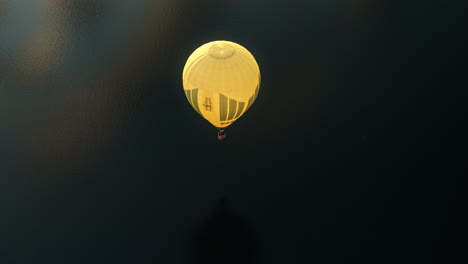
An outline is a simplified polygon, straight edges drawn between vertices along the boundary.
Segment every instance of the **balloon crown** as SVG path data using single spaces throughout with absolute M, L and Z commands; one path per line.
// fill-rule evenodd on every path
M 234 55 L 235 51 L 235 50 L 232 46 L 227 43 L 221 41 L 217 41 L 209 48 L 209 52 L 212 57 L 219 59 L 226 59 Z

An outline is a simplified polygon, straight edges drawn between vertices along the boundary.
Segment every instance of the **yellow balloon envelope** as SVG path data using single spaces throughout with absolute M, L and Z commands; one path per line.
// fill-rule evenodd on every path
M 252 54 L 244 47 L 236 43 L 228 41 L 215 41 L 204 44 L 194 51 L 189 57 L 185 65 L 183 72 L 183 86 L 187 99 L 194 109 L 203 117 L 216 127 L 221 129 L 230 125 L 245 113 L 253 103 L 258 95 L 260 83 L 260 72 L 258 64 Z

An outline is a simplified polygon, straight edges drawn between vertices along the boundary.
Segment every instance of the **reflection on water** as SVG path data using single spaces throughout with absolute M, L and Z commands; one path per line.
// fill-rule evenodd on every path
M 7 4 L 8 4 L 7 0 L 0 0 L 0 23 L 1 23 L 4 16 L 6 12 Z
M 6 128 L 1 133 L 8 134 L 9 141 L 20 142 L 16 147 L 20 156 L 47 170 L 57 170 L 79 166 L 79 161 L 97 153 L 106 146 L 132 112 L 149 81 L 143 74 L 151 70 L 154 76 L 160 74 L 171 55 L 167 51 L 176 42 L 181 26 L 190 22 L 190 16 L 187 12 L 192 4 L 187 0 L 137 1 L 125 1 L 87 0 L 83 1 L 51 0 L 9 1 L 1 0 L 0 4 L 3 21 L 0 28 L 0 79 L 2 86 L 0 101 L 0 111 L 9 115 L 0 115 Z

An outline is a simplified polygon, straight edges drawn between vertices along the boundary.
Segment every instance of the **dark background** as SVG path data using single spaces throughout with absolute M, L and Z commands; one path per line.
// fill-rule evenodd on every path
M 230 205 L 253 230 L 258 247 L 256 263 L 464 263 L 466 259 L 466 204 L 464 200 L 467 155 L 463 128 L 466 118 L 462 110 L 466 80 L 465 1 L 293 0 L 163 0 L 157 1 L 75 0 L 0 0 L 0 263 L 189 263 L 194 260 L 188 249 L 193 233 L 211 215 L 220 197 L 226 197 Z M 229 128 L 227 141 L 218 142 L 215 129 L 189 106 L 182 89 L 181 75 L 186 59 L 200 44 L 219 39 L 230 40 L 245 46 L 256 57 L 263 75 L 259 98 L 249 111 Z

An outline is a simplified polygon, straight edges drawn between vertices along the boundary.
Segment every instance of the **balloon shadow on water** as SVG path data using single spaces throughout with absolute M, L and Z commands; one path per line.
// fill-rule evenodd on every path
M 247 264 L 256 262 L 257 255 L 257 244 L 253 230 L 241 217 L 230 208 L 226 199 L 221 198 L 213 212 L 209 216 L 201 225 L 197 227 L 191 238 L 190 253 L 190 258 L 194 264 L 209 264 L 213 263 L 220 264 L 229 264 L 240 263 Z

